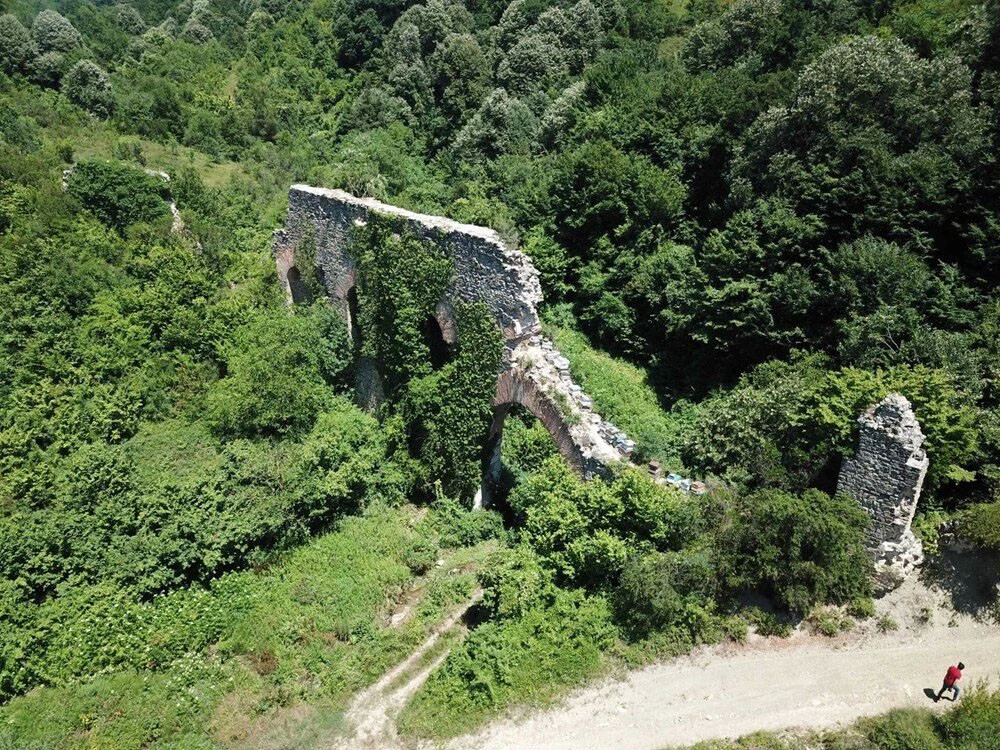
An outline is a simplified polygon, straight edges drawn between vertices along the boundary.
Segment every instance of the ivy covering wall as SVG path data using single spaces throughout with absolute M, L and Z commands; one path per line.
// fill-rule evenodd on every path
M 437 245 L 419 237 L 390 217 L 372 217 L 366 226 L 355 229 L 350 253 L 358 262 L 358 324 L 362 355 L 374 359 L 386 392 L 386 418 L 395 413 L 402 419 L 407 453 L 417 461 L 412 463 L 417 489 L 430 496 L 437 481 L 447 493 L 470 502 L 482 478 L 482 451 L 492 414 L 492 402 L 503 343 L 495 322 L 483 303 L 454 303 L 457 337 L 446 362 L 435 368 L 425 328 L 446 292 L 454 270 L 453 260 Z

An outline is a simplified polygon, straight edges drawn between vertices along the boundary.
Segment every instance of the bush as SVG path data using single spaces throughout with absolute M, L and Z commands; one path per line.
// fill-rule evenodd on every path
M 742 613 L 749 623 L 754 625 L 757 634 L 765 637 L 770 636 L 775 636 L 786 638 L 791 635 L 793 628 L 791 623 L 781 618 L 774 613 L 758 608 L 750 608 Z
M 843 603 L 871 594 L 870 560 L 864 548 L 865 532 L 869 518 L 854 500 L 842 496 L 831 497 L 817 490 L 808 490 L 799 496 L 776 490 L 766 490 L 738 499 L 729 524 L 717 537 L 720 565 L 729 586 L 736 589 L 762 587 L 782 605 L 801 614 L 822 603 Z
M 87 60 L 81 60 L 74 65 L 63 78 L 62 89 L 69 99 L 83 108 L 99 116 L 105 117 L 109 116 L 113 107 L 113 97 L 110 79 L 107 73 L 94 62 Z
M 859 597 L 854 599 L 848 604 L 847 611 L 851 616 L 860 619 L 871 619 L 875 614 L 875 606 L 872 597 Z
M 898 709 L 872 719 L 862 719 L 856 726 L 878 750 L 943 750 L 945 746 L 937 734 L 934 717 L 927 712 L 915 709 Z
M 827 637 L 834 637 L 839 634 L 842 630 L 849 630 L 853 625 L 853 621 L 846 618 L 841 617 L 840 613 L 835 610 L 824 608 L 818 608 L 808 616 L 807 621 L 813 630 Z
M 502 518 L 498 512 L 491 510 L 469 510 L 458 500 L 439 494 L 430 508 L 427 522 L 432 532 L 437 534 L 441 545 L 445 547 L 462 547 L 471 546 L 487 539 L 501 537 L 504 531 Z
M 330 402 L 333 392 L 330 386 L 343 383 L 352 351 L 345 325 L 337 314 L 321 301 L 301 315 L 283 310 L 264 310 L 236 332 L 232 342 L 223 347 L 222 356 L 227 368 L 227 376 L 213 385 L 208 397 L 206 420 L 217 434 L 227 436 L 281 435 L 306 430 Z
M 898 630 L 899 626 L 896 620 L 886 613 L 877 620 L 876 624 L 877 630 L 882 634 Z
M 500 619 L 518 619 L 533 608 L 541 606 L 555 595 L 555 588 L 552 584 L 550 571 L 544 568 L 539 557 L 525 544 L 499 551 L 490 556 L 478 575 L 479 582 L 483 590 L 483 606 L 490 612 L 492 617 Z
M 1000 745 L 997 729 L 1000 725 L 1000 689 L 991 690 L 983 684 L 976 684 L 964 692 L 960 703 L 946 715 L 943 721 L 943 736 L 949 748 L 977 750 L 996 750 Z
M 419 538 L 408 547 L 404 554 L 404 562 L 411 572 L 417 575 L 422 575 L 432 568 L 437 560 L 439 549 L 432 539 L 424 538 Z
M 441 738 L 456 735 L 513 704 L 542 702 L 595 672 L 601 664 L 601 651 L 612 643 L 616 635 L 607 604 L 602 599 L 587 597 L 581 592 L 560 591 L 549 606 L 537 606 L 523 612 L 520 617 L 482 624 L 450 653 L 442 667 L 436 670 L 404 710 L 399 722 L 403 731 L 429 737 Z
M 687 630 L 686 636 L 694 641 L 700 633 L 692 625 L 698 622 L 695 610 L 711 610 L 714 605 L 713 599 L 717 589 L 716 573 L 708 555 L 703 553 L 675 552 L 632 557 L 626 564 L 616 594 L 616 602 L 619 620 L 626 624 L 632 635 L 642 638 L 654 632 L 678 627 Z
M 160 177 L 148 174 L 137 168 L 117 162 L 83 161 L 76 165 L 68 181 L 68 192 L 86 209 L 107 225 L 121 231 L 135 222 L 152 222 L 169 216 L 167 200 L 169 196 L 167 185 Z
M 1000 502 L 974 505 L 958 514 L 956 530 L 959 535 L 980 546 L 989 549 L 1000 550 Z

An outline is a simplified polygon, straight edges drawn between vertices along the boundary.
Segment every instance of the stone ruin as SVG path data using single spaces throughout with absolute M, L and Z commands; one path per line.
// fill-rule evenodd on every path
M 345 192 L 302 185 L 291 186 L 285 226 L 275 233 L 274 250 L 278 276 L 290 301 L 304 301 L 308 293 L 297 265 L 308 242 L 318 277 L 331 304 L 341 312 L 357 344 L 357 262 L 349 253 L 352 228 L 365 225 L 373 214 L 393 217 L 420 238 L 431 242 L 454 261 L 454 276 L 433 315 L 446 345 L 455 345 L 457 332 L 453 310 L 456 300 L 484 302 L 506 341 L 493 403 L 494 417 L 488 436 L 483 485 L 475 500 L 477 506 L 489 502 L 491 485 L 499 478 L 502 431 L 505 418 L 514 404 L 521 404 L 537 417 L 551 434 L 563 458 L 586 479 L 609 474 L 612 465 L 628 459 L 636 443 L 593 410 L 593 402 L 571 378 L 568 361 L 542 334 L 536 306 L 543 300 L 538 273 L 526 255 L 508 246 L 493 229 L 459 223 L 445 218 L 415 213 L 368 198 L 358 198 Z M 361 356 L 357 365 L 357 394 L 363 406 L 375 406 L 381 398 L 381 386 L 375 363 Z
M 836 490 L 855 498 L 871 517 L 867 545 L 873 556 L 884 588 L 894 586 L 923 561 L 922 545 L 910 528 L 929 463 L 922 446 L 925 439 L 908 399 L 897 393 L 892 393 L 865 411 L 859 419 L 860 435 L 855 455 L 843 461 Z
M 496 321 L 505 341 L 493 404 L 494 416 L 487 438 L 483 484 L 475 500 L 477 508 L 489 503 L 491 488 L 500 473 L 503 423 L 512 406 L 519 403 L 535 415 L 551 434 L 562 457 L 585 479 L 608 475 L 614 465 L 629 460 L 636 443 L 593 409 L 593 400 L 571 379 L 569 362 L 542 333 L 536 306 L 543 300 L 538 273 L 528 256 L 508 246 L 494 230 L 417 213 L 339 191 L 294 184 L 290 190 L 285 227 L 275 232 L 274 251 L 278 275 L 290 302 L 304 301 L 309 294 L 297 265 L 304 258 L 303 248 L 311 244 L 309 255 L 329 301 L 341 312 L 357 344 L 357 262 L 349 253 L 352 228 L 365 225 L 374 214 L 395 218 L 417 236 L 432 243 L 454 261 L 454 276 L 433 315 L 445 344 L 456 344 L 457 327 L 452 308 L 457 300 L 483 302 Z M 873 519 L 868 544 L 879 567 L 901 576 L 922 562 L 922 547 L 909 528 L 929 461 L 921 447 L 924 437 L 906 398 L 892 393 L 860 417 L 861 432 L 857 453 L 843 463 L 837 489 L 856 498 Z M 359 358 L 357 392 L 362 405 L 374 406 L 381 397 L 381 384 L 374 362 Z M 651 462 L 648 470 L 653 480 L 699 493 L 704 488 L 674 475 L 663 478 L 659 464 Z

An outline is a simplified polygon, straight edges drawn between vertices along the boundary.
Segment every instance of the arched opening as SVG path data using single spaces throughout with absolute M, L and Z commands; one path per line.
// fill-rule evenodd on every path
M 513 489 L 541 467 L 542 463 L 552 456 L 559 454 L 558 447 L 544 424 L 526 407 L 520 404 L 509 404 L 502 418 L 502 428 L 489 436 L 484 447 L 483 468 L 485 491 L 490 505 L 507 514 L 507 497 Z
M 441 326 L 436 317 L 432 315 L 427 317 L 424 323 L 423 330 L 424 340 L 429 350 L 431 363 L 434 370 L 439 369 L 451 359 L 451 347 L 445 339 Z
M 311 295 L 308 287 L 302 278 L 299 269 L 295 266 L 291 266 L 287 272 L 287 280 L 292 300 L 294 304 L 307 304 L 311 302 Z
M 348 325 L 355 353 L 360 352 L 361 346 L 361 335 L 359 323 L 359 304 L 357 290 L 357 286 L 352 286 L 348 291 L 346 296 L 348 319 Z
M 483 482 L 476 500 L 477 507 L 495 505 L 503 509 L 503 502 L 517 477 L 515 470 L 520 463 L 522 471 L 534 462 L 522 455 L 517 461 L 509 459 L 513 451 L 528 452 L 526 446 L 531 445 L 539 464 L 555 450 L 578 473 L 586 476 L 587 470 L 583 453 L 570 431 L 569 426 L 558 407 L 537 384 L 508 370 L 499 377 L 494 402 L 494 417 L 484 446 L 483 463 Z M 512 427 L 511 441 L 507 440 L 504 435 L 508 421 Z M 539 434 L 542 430 L 549 436 L 547 441 Z M 505 449 L 509 460 L 504 461 Z

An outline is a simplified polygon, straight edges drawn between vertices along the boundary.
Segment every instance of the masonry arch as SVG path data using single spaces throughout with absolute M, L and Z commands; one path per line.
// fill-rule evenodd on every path
M 287 269 L 286 277 L 290 295 L 294 304 L 308 304 L 311 300 L 311 295 L 307 285 L 303 279 L 297 266 L 293 265 Z
M 424 341 L 428 348 L 432 369 L 437 370 L 444 366 L 451 359 L 452 353 L 451 346 L 446 340 L 441 326 L 435 315 L 428 315 L 424 322 L 423 329 Z
M 505 420 L 514 405 L 521 405 L 537 418 L 553 439 L 559 453 L 571 468 L 585 478 L 592 473 L 592 468 L 584 455 L 582 447 L 574 436 L 565 417 L 550 396 L 536 383 L 515 368 L 500 373 L 493 403 L 493 417 L 484 449 L 483 470 L 484 477 L 482 487 L 475 500 L 475 506 L 480 507 L 491 504 L 494 490 L 500 479 L 502 466 L 502 439 Z

